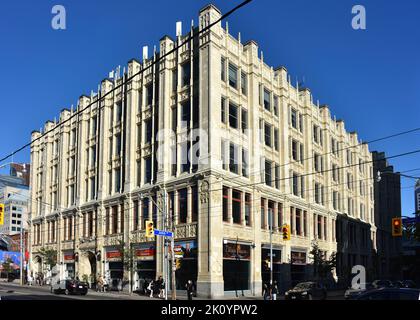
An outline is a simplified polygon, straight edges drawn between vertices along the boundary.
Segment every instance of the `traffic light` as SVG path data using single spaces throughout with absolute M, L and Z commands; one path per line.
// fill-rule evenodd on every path
M 154 225 L 153 221 L 147 221 L 145 222 L 146 224 L 146 237 L 149 238 L 154 238 Z
M 0 204 L 0 225 L 4 225 L 4 204 Z
M 392 221 L 392 236 L 395 237 L 401 237 L 403 234 L 403 229 L 402 218 L 393 218 Z
M 179 259 L 177 259 L 175 260 L 176 270 L 179 270 L 181 267 L 181 260 Z
M 283 225 L 282 230 L 283 236 L 283 240 L 287 241 L 291 239 L 290 232 L 290 226 L 288 225 Z

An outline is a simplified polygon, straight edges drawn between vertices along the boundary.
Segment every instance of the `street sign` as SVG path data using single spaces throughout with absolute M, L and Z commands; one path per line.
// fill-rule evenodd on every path
M 416 217 L 410 218 L 403 218 L 403 224 L 419 223 L 420 223 L 420 216 Z
M 154 231 L 154 235 L 157 236 L 172 237 L 173 237 L 173 232 L 166 231 L 160 230 L 155 229 Z

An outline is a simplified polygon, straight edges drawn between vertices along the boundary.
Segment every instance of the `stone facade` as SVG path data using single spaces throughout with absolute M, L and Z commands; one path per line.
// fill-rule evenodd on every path
M 309 254 L 312 241 L 316 238 L 327 255 L 337 251 L 336 222 L 338 216 L 348 216 L 365 222 L 370 240 L 374 237 L 373 208 L 371 155 L 366 144 L 360 144 L 356 133 L 347 133 L 343 122 L 332 119 L 328 106 L 318 106 L 313 103 L 310 89 L 294 87 L 284 67 L 274 69 L 266 64 L 255 40 L 244 44 L 219 23 L 149 69 L 151 63 L 186 39 L 188 35 L 173 40 L 167 36 L 161 39 L 159 52 L 151 59 L 140 62 L 131 59 L 124 77 L 117 80 L 103 79 L 98 93 L 80 97 L 76 110 L 63 109 L 57 123 L 47 122 L 44 129 L 45 136 L 40 132 L 32 132 L 31 167 L 31 266 L 35 271 L 43 268 L 38 251 L 43 247 L 56 248 L 61 273 L 73 274 L 64 265 L 74 263 L 74 271 L 80 275 L 94 273 L 106 274 L 120 239 L 125 245 L 156 244 L 155 263 L 156 277 L 163 272 L 163 240 L 159 239 L 153 244 L 145 236 L 145 219 L 155 220 L 155 228 L 174 227 L 176 241 L 195 241 L 198 248 L 196 263 L 197 289 L 199 296 L 219 297 L 232 291 L 232 287 L 226 283 L 231 266 L 237 263 L 243 271 L 234 282 L 249 295 L 260 295 L 264 276 L 262 256 L 269 243 L 269 212 L 273 212 L 273 244 L 278 253 L 281 287 L 286 288 L 295 280 L 311 277 L 310 268 L 299 269 L 293 266 L 310 263 Z M 200 10 L 198 27 L 191 29 L 191 34 L 206 27 L 222 16 L 218 9 L 211 5 Z M 185 149 L 192 156 L 194 148 L 188 148 L 187 140 L 196 141 L 192 129 L 199 128 L 207 134 L 207 139 L 199 138 L 200 158 L 198 163 L 185 162 Z M 291 224 L 292 232 L 291 241 L 284 241 L 280 232 L 282 224 Z M 360 263 L 360 256 L 371 254 L 371 247 L 358 246 L 356 263 Z M 233 244 L 244 256 L 235 260 L 228 252 Z M 163 201 L 169 210 L 163 211 Z

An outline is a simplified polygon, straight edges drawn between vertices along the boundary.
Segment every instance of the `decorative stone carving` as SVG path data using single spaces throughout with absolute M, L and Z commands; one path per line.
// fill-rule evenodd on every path
M 209 199 L 209 183 L 208 181 L 204 181 L 201 183 L 200 192 L 200 200 L 202 204 L 208 203 Z

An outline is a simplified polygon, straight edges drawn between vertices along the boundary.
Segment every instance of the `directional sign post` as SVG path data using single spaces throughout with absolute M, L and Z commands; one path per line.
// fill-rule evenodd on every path
M 172 239 L 173 235 L 173 232 L 166 231 L 160 230 L 155 229 L 154 231 L 154 235 L 157 236 L 171 237 Z

